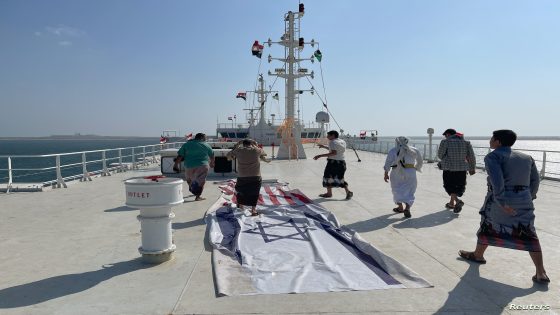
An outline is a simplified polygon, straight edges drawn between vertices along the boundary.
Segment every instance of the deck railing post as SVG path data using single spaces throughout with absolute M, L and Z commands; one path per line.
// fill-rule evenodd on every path
M 134 148 L 130 149 L 132 150 L 131 154 L 132 158 L 132 170 L 134 170 L 138 167 L 136 167 L 135 154 L 135 150 Z
M 425 159 L 426 159 L 427 145 L 428 144 L 424 144 L 423 157 Z M 431 161 L 431 148 L 430 150 L 428 160 L 429 161 Z
M 61 173 L 61 162 L 60 155 L 56 155 L 55 161 L 56 163 L 56 177 L 57 175 L 56 184 L 53 186 L 56 188 L 60 188 L 62 187 L 67 188 L 67 187 L 66 183 L 65 183 Z
M 156 163 L 155 147 L 156 146 L 152 146 L 152 163 Z
M 124 170 L 122 156 L 122 151 L 119 147 L 118 152 L 118 168 L 117 172 L 123 172 Z
M 82 181 L 90 181 L 92 180 L 90 176 L 88 170 L 87 172 L 86 153 L 84 152 L 82 152 L 82 166 L 83 174 L 81 179 L 79 180 Z
M 142 147 L 143 160 L 143 164 L 146 165 L 148 165 L 149 164 L 147 160 L 146 159 L 146 147 L 144 147 L 146 146 Z
M 106 151 L 102 151 L 102 176 L 111 176 L 111 175 L 107 167 L 106 155 Z
M 6 193 L 9 194 L 12 187 L 13 182 L 12 173 L 12 168 L 11 157 L 8 157 L 8 181 L 7 186 Z
M 546 160 L 547 156 L 546 151 L 543 151 L 543 156 L 541 172 L 540 177 L 541 175 L 541 179 L 544 179 L 546 175 Z

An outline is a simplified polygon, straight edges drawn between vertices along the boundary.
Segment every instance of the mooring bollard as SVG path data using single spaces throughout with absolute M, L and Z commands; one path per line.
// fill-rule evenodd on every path
M 172 258 L 172 255 L 176 248 L 172 236 L 172 219 L 176 216 L 172 211 L 172 207 L 183 203 L 183 198 L 182 189 L 183 179 L 169 178 L 162 176 L 150 176 L 144 177 L 131 178 L 125 181 L 126 194 L 126 206 L 140 209 L 140 214 L 137 218 L 141 223 L 141 238 L 142 242 L 139 251 L 144 261 L 148 263 L 162 263 Z

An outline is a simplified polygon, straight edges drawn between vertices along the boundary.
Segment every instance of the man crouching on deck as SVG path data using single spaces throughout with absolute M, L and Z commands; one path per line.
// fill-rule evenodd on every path
M 206 142 L 206 135 L 202 133 L 198 133 L 193 140 L 188 141 L 179 149 L 176 163 L 180 163 L 181 160 L 184 160 L 184 165 L 186 169 L 186 180 L 189 186 L 189 191 L 196 197 L 194 201 L 200 201 L 206 199 L 201 197 L 208 173 L 210 168 L 213 168 L 215 163 L 213 150 Z
M 329 141 L 329 146 L 319 145 L 319 147 L 330 150 L 330 153 L 315 156 L 314 160 L 324 157 L 327 157 L 327 164 L 325 168 L 323 179 L 323 187 L 327 188 L 327 193 L 319 195 L 320 197 L 327 198 L 332 197 L 332 188 L 337 187 L 344 188 L 346 192 L 346 200 L 350 200 L 354 194 L 348 188 L 348 184 L 345 180 L 344 177 L 346 170 L 345 156 L 346 144 L 344 140 L 338 138 L 340 134 L 336 131 L 332 130 L 327 133 L 327 137 Z
M 238 175 L 235 188 L 237 203 L 240 209 L 243 210 L 243 206 L 251 206 L 251 216 L 257 216 L 258 214 L 256 208 L 260 194 L 261 184 L 262 182 L 260 168 L 260 159 L 266 162 L 270 162 L 265 159 L 266 154 L 257 144 L 253 139 L 244 139 L 236 144 L 234 148 L 226 155 L 229 160 L 237 159 L 238 170 Z

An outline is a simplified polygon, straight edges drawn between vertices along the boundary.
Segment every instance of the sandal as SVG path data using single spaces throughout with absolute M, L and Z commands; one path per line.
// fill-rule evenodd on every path
M 454 209 L 455 207 L 456 206 L 452 206 L 450 203 L 446 203 L 445 206 L 445 208 L 450 209 Z
M 548 277 L 539 279 L 536 274 L 532 278 L 533 282 L 541 284 L 546 284 L 550 283 L 550 279 Z
M 330 198 L 333 196 L 328 194 L 324 193 L 326 194 L 320 194 L 319 197 L 326 198 Z
M 457 214 L 461 212 L 462 210 L 463 205 L 464 207 L 464 202 L 461 200 L 459 200 L 456 205 L 453 212 Z
M 405 218 L 411 218 L 411 214 L 410 210 L 407 209 L 406 208 L 403 212 Z
M 261 214 L 258 212 L 251 212 L 251 216 L 258 216 Z
M 350 200 L 353 196 L 353 192 L 349 191 L 346 195 L 346 200 Z
M 460 257 L 468 261 L 470 261 L 481 264 L 486 264 L 486 260 L 484 259 L 479 259 L 475 257 L 474 252 L 467 252 L 460 250 L 458 253 Z
M 399 207 L 396 208 L 395 209 L 394 207 L 393 212 L 398 213 L 403 213 L 404 211 L 404 210 L 399 208 Z

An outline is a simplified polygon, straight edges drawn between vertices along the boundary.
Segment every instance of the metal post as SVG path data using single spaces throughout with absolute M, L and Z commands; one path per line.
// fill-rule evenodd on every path
M 427 150 L 427 144 L 424 144 L 423 157 L 425 158 Z M 430 160 L 431 158 L 431 149 L 430 150 Z M 431 148 L 431 144 L 430 147 Z
M 119 164 L 117 173 L 118 172 L 122 172 L 123 170 L 122 152 L 122 151 L 119 147 L 118 152 L 118 160 Z
M 132 158 L 132 170 L 134 170 L 138 167 L 136 167 L 135 156 L 135 152 L 134 148 L 130 149 L 132 150 L 131 154 Z
M 10 193 L 10 189 L 11 191 L 13 181 L 12 176 L 12 168 L 11 157 L 8 157 L 8 180 L 6 193 Z
M 546 151 L 543 151 L 543 158 L 541 172 L 541 179 L 544 179 L 546 175 L 546 158 L 547 156 Z
M 90 181 L 92 180 L 90 176 L 88 170 L 87 172 L 86 159 L 86 153 L 84 152 L 82 152 L 82 162 L 83 174 L 81 179 L 79 180 L 82 181 Z
M 143 163 L 144 165 L 148 165 L 148 161 L 146 159 L 146 152 L 145 147 L 142 147 L 143 151 L 142 149 L 143 159 Z
M 433 128 L 429 128 L 428 127 L 427 132 L 429 136 L 429 152 L 428 161 L 429 163 L 433 163 L 434 162 L 432 149 L 433 143 L 433 135 L 435 131 Z M 427 151 L 424 151 L 424 155 L 426 152 Z
M 57 181 L 54 187 L 56 188 L 60 188 L 62 187 L 67 188 L 67 186 L 61 174 L 61 164 L 60 155 L 56 155 L 56 171 Z
M 152 163 L 156 163 L 155 148 L 155 146 L 152 146 Z
M 107 167 L 106 158 L 106 151 L 102 151 L 102 167 L 103 167 L 101 175 L 104 176 L 111 176 L 111 175 Z

